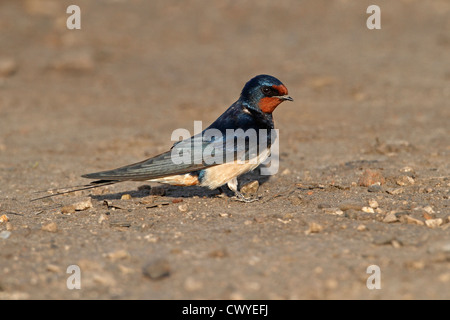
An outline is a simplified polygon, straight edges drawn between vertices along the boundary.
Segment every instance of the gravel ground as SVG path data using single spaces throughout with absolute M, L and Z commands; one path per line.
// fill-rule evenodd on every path
M 368 1 L 223 1 L 206 4 L 202 1 L 76 1 L 81 9 L 81 30 L 66 29 L 66 8 L 74 1 L 38 0 L 2 0 L 0 8 L 0 299 L 450 299 L 450 104 L 450 3 L 446 1 L 376 1 L 381 9 L 381 30 L 366 29 Z M 168 149 L 172 131 L 181 127 L 193 131 L 193 120 L 203 120 L 204 128 L 236 100 L 245 81 L 260 73 L 272 74 L 284 82 L 295 102 L 282 104 L 274 113 L 276 126 L 280 129 L 280 168 L 276 176 L 261 176 L 257 170 L 241 178 L 241 185 L 258 180 L 261 201 L 245 204 L 198 187 L 185 188 L 132 182 L 30 202 L 38 191 L 87 183 L 80 175 L 136 162 Z M 367 281 L 381 285 L 380 289 L 368 289 Z M 367 272 L 373 264 L 379 272 Z

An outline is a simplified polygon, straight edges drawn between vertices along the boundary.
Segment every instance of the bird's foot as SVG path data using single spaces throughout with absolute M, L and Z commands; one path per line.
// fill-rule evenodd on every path
M 248 198 L 243 195 L 243 194 L 239 192 L 235 192 L 235 197 L 232 198 L 232 200 L 248 203 L 252 202 L 257 201 L 261 198 L 257 195 L 254 197 L 248 197 Z

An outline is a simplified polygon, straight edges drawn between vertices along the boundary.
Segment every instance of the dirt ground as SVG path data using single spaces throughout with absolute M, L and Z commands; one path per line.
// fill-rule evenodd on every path
M 117 1 L 1 0 L 0 5 L 0 277 L 0 299 L 450 299 L 450 5 L 449 1 L 293 1 Z M 180 127 L 193 131 L 194 120 L 202 120 L 204 128 L 231 105 L 248 79 L 263 73 L 274 75 L 286 84 L 295 102 L 281 104 L 274 113 L 275 125 L 280 131 L 280 166 L 278 174 L 267 178 L 256 171 L 241 178 L 241 184 L 259 179 L 261 200 L 248 204 L 218 196 L 219 192 L 196 187 L 187 188 L 132 182 L 30 202 L 36 196 L 50 194 L 34 192 L 87 183 L 80 175 L 133 163 L 169 149 L 172 131 Z M 66 7 L 73 3 L 81 7 L 81 30 L 66 29 Z M 373 3 L 381 7 L 381 30 L 368 30 L 366 8 Z M 81 289 L 68 289 L 67 280 L 79 281 Z M 80 278 L 71 278 L 70 267 L 78 265 Z M 367 280 L 381 284 L 381 289 L 368 289 Z M 366 272 L 370 265 L 379 266 L 378 273 Z

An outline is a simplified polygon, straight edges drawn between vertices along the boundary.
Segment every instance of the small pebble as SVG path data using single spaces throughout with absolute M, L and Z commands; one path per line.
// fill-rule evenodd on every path
M 67 214 L 74 213 L 75 211 L 75 207 L 73 205 L 69 205 L 67 206 L 63 206 L 65 207 L 61 208 L 61 213 L 63 214 Z
M 424 187 L 420 187 L 419 190 L 420 193 L 429 193 L 433 192 L 433 189 L 429 187 L 425 188 Z
M 399 244 L 400 246 L 401 242 L 394 236 L 389 234 L 384 234 L 386 235 L 381 235 L 374 237 L 373 242 L 373 244 L 378 245 L 390 245 Z
M 430 214 L 436 213 L 435 212 L 431 206 L 427 206 L 422 209 L 427 213 Z
M 369 206 L 374 209 L 378 208 L 379 204 L 378 203 L 375 199 L 370 199 L 368 202 Z
M 66 214 L 74 213 L 76 211 L 82 211 L 87 210 L 87 209 L 92 207 L 92 204 L 91 199 L 87 199 L 89 200 L 82 201 L 71 205 L 65 206 L 61 209 L 61 213 Z
M 118 267 L 118 268 L 122 274 L 127 275 L 131 275 L 136 273 L 136 271 L 132 268 L 119 264 Z
M 330 208 L 323 208 L 324 213 L 334 215 L 343 215 L 344 212 L 341 209 L 332 207 Z
M 5 78 L 13 75 L 17 71 L 18 67 L 16 61 L 11 58 L 2 58 L 4 59 L 0 59 L 0 79 L 1 77 L 5 77 Z
M 133 197 L 129 194 L 124 194 L 121 196 L 121 200 L 131 200 L 132 198 Z
M 399 221 L 405 223 L 409 224 L 424 225 L 424 222 L 420 220 L 415 218 L 408 215 L 402 215 L 399 219 Z
M 122 250 L 117 250 L 117 251 L 106 254 L 106 257 L 111 260 L 113 261 L 122 260 L 126 259 L 130 257 L 130 255 L 126 250 L 120 249 Z
M 41 230 L 54 233 L 58 231 L 58 228 L 56 223 L 55 222 L 51 222 L 51 223 L 46 224 L 41 227 Z
M 248 183 L 241 187 L 241 190 L 240 188 L 241 193 L 247 196 L 249 196 L 257 194 L 259 187 L 259 182 L 256 180 L 255 180 Z
M 442 225 L 443 223 L 443 219 L 439 218 L 435 219 L 429 219 L 425 221 L 425 225 L 430 228 L 436 228 Z
M 363 204 L 355 202 L 344 202 L 339 205 L 339 209 L 343 211 L 352 210 L 356 210 L 358 211 L 362 209 L 363 205 Z
M 108 220 L 108 216 L 102 213 L 102 215 L 101 213 L 98 219 L 98 223 L 101 224 L 105 221 Z
M 305 234 L 315 233 L 319 233 L 319 232 L 323 231 L 324 227 L 321 225 L 315 222 L 311 222 L 310 224 L 309 222 L 309 227 L 307 231 L 305 231 Z
M 131 223 L 127 221 L 111 221 L 110 224 L 111 227 L 130 227 L 131 225 Z
M 1 217 L 0 215 L 0 223 L 5 223 L 9 221 L 9 219 L 6 215 L 2 215 Z
M 11 232 L 9 231 L 1 231 L 0 233 L 0 237 L 1 239 L 5 239 L 5 240 L 9 238 L 11 234 Z
M 363 207 L 362 206 L 361 211 L 362 211 L 366 213 L 374 213 L 374 209 L 371 207 L 365 207 L 367 206 Z
M 6 229 L 7 231 L 11 231 L 15 229 L 13 225 L 9 222 L 7 222 L 6 225 Z
M 399 171 L 403 173 L 403 174 L 408 176 L 412 178 L 415 178 L 415 173 L 414 169 L 408 166 L 401 168 Z
M 145 265 L 142 270 L 143 275 L 153 280 L 159 280 L 169 276 L 171 272 L 169 262 L 165 259 L 157 259 L 155 260 L 150 262 Z
M 368 187 L 377 184 L 383 185 L 385 183 L 385 179 L 382 174 L 379 170 L 367 169 L 362 173 L 362 174 L 358 181 L 358 185 Z
M 400 248 L 402 245 L 402 243 L 396 239 L 394 239 L 393 241 L 392 239 L 391 245 L 395 248 Z
M 151 243 L 155 243 L 159 241 L 160 239 L 159 237 L 152 234 L 147 234 L 149 235 L 144 236 L 144 239 L 148 240 L 147 241 Z
M 396 179 L 396 181 L 397 185 L 401 186 L 405 186 L 412 185 L 416 182 L 415 181 L 412 177 L 405 175 L 402 176 Z
M 178 206 L 178 210 L 181 212 L 187 212 L 188 210 L 188 205 L 186 204 L 182 204 Z
M 363 231 L 367 230 L 367 227 L 366 226 L 361 224 L 362 225 L 358 225 L 356 229 L 359 231 Z
M 354 210 L 353 209 L 345 211 L 345 217 L 356 220 L 369 220 L 374 218 L 374 217 L 367 213 L 359 210 Z
M 46 270 L 50 272 L 57 273 L 61 273 L 62 271 L 61 267 L 57 265 L 52 264 L 48 264 L 46 267 Z
M 398 219 L 396 215 L 394 214 L 396 213 L 390 213 L 388 214 L 387 214 L 385 218 L 382 221 L 386 223 L 392 223 L 398 221 Z
M 83 211 L 93 207 L 92 202 L 90 198 L 89 199 L 73 204 L 75 210 L 78 211 Z
M 390 213 L 394 213 L 397 218 L 399 219 L 410 214 L 410 212 L 408 211 L 393 211 Z
M 383 191 L 383 187 L 382 189 L 381 185 L 377 184 L 372 184 L 374 185 L 369 186 L 367 190 L 368 190 L 368 192 L 374 193 L 381 192 Z
M 400 194 L 404 192 L 404 189 L 402 188 L 390 188 L 386 189 L 386 191 L 387 193 L 392 195 L 396 195 Z

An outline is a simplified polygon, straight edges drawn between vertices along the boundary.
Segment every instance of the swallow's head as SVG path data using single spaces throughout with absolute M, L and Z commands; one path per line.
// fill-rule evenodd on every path
M 269 75 L 258 75 L 247 82 L 242 91 L 240 98 L 241 102 L 248 104 L 251 108 L 258 108 L 265 113 L 271 114 L 280 103 L 284 101 L 294 101 L 288 94 L 288 90 L 281 81 L 274 77 Z

